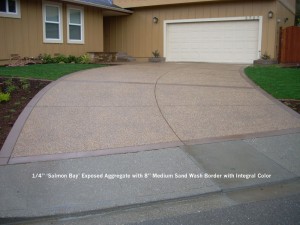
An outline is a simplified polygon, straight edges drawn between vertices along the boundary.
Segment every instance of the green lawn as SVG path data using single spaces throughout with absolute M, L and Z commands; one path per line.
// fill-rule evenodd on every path
M 38 64 L 36 65 L 25 66 L 17 67 L 0 67 L 0 76 L 5 77 L 18 77 L 31 78 L 40 79 L 55 80 L 65 75 L 78 71 L 88 69 L 95 68 L 103 66 L 104 65 L 98 64 Z
M 280 99 L 300 99 L 300 69 L 292 68 L 282 68 L 278 66 L 250 66 L 245 69 L 245 74 L 259 86 L 274 97 Z

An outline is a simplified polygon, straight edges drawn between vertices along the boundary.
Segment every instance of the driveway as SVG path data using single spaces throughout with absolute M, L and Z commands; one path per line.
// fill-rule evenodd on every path
M 142 64 L 115 66 L 94 69 L 75 73 L 55 82 L 28 105 L 0 154 L 0 159 L 15 163 L 64 158 L 69 158 L 130 152 L 202 143 L 262 136 L 272 134 L 288 133 L 300 127 L 300 119 L 295 113 L 255 88 L 242 74 L 243 65 L 192 63 L 164 63 L 160 64 Z

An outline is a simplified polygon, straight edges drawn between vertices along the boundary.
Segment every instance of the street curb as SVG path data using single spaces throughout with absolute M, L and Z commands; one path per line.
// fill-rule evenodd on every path
M 30 217 L 18 217 L 4 218 L 0 218 L 0 224 L 27 222 L 27 223 L 32 222 L 44 221 L 48 220 L 63 219 L 80 217 L 91 216 L 104 213 L 109 213 L 117 211 L 135 209 L 133 208 L 152 206 L 158 204 L 162 204 L 183 201 L 192 200 L 196 198 L 203 197 L 207 197 L 212 196 L 218 194 L 222 194 L 233 193 L 234 191 L 249 190 L 256 188 L 262 188 L 274 185 L 282 184 L 286 184 L 294 182 L 300 182 L 300 177 L 296 177 L 294 178 L 284 180 L 271 182 L 267 182 L 262 184 L 257 184 L 251 185 L 244 187 L 240 187 L 224 189 L 220 189 L 219 191 L 209 192 L 206 193 L 187 196 L 169 199 L 165 199 L 161 200 L 151 201 L 144 203 L 139 203 L 120 206 L 85 211 L 70 213 L 66 213 L 58 214 L 50 216 Z

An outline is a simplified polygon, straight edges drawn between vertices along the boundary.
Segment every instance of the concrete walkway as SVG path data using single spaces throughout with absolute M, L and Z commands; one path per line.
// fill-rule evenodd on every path
M 146 64 L 115 66 L 85 71 L 73 74 L 53 83 L 45 89 L 46 93 L 39 93 L 26 108 L 17 122 L 0 153 L 1 164 L 0 174 L 0 222 L 35 217 L 66 215 L 86 215 L 120 207 L 138 205 L 216 193 L 225 193 L 230 191 L 285 182 L 295 182 L 299 187 L 300 165 L 300 122 L 299 115 L 262 92 L 246 80 L 241 73 L 242 65 L 202 64 L 166 64 Z M 235 199 L 224 197 L 208 204 L 235 205 Z M 299 188 L 295 188 L 292 194 L 299 193 Z

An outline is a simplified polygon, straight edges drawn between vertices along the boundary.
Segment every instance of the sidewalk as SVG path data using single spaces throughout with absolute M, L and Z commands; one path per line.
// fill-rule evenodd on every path
M 65 215 L 82 215 L 123 206 L 142 204 L 170 199 L 175 199 L 256 186 L 296 179 L 299 179 L 300 171 L 300 133 L 291 134 L 278 136 L 198 145 L 115 155 L 102 156 L 87 158 L 62 160 L 13 165 L 1 166 L 0 175 L 0 218 L 6 218 L 2 222 L 9 219 Z M 123 174 L 124 179 L 93 178 L 89 179 L 82 177 L 85 176 Z M 224 178 L 228 173 L 243 176 L 247 174 L 255 174 L 256 178 Z M 175 173 L 189 176 L 192 173 L 205 176 L 201 178 L 175 178 Z M 205 178 L 206 174 L 221 176 L 221 178 Z M 155 173 L 166 178 L 152 178 Z M 138 178 L 131 177 L 137 173 L 142 175 Z M 259 174 L 266 177 L 258 178 Z

